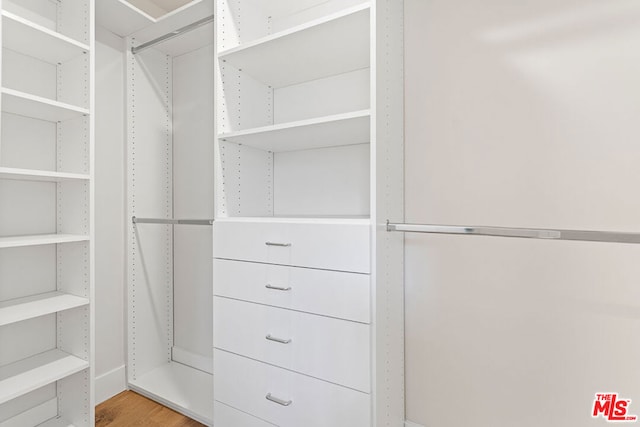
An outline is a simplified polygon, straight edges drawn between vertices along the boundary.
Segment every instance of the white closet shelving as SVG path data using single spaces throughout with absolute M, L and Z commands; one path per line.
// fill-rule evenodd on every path
M 218 86 L 216 116 L 216 218 L 213 235 L 214 277 L 214 423 L 221 426 L 236 425 L 295 427 L 367 427 L 404 424 L 402 238 L 384 233 L 384 221 L 402 217 L 403 171 L 403 2 L 399 0 L 278 0 L 270 2 L 255 0 L 216 0 L 216 82 Z
M 85 427 L 94 425 L 93 256 L 93 148 L 94 0 L 29 0 L 19 1 L 1 0 L 0 4 L 2 35 L 2 67 L 0 96 L 2 137 L 0 141 L 0 343 L 0 426 L 44 426 Z

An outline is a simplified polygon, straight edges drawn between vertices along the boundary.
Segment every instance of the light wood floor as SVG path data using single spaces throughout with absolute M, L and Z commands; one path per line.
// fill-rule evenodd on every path
M 96 407 L 96 427 L 128 427 L 139 426 L 162 427 L 204 427 L 203 425 L 155 402 L 131 391 L 125 391 L 104 402 Z

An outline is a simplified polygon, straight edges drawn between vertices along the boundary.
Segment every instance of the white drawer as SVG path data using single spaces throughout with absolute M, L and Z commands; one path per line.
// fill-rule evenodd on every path
M 214 427 L 274 427 L 274 425 L 266 422 L 219 402 L 215 400 L 214 405 Z
M 267 421 L 282 427 L 370 427 L 370 395 L 299 374 L 219 350 L 214 350 L 214 394 L 216 400 Z M 278 399 L 284 404 L 290 402 L 287 406 L 268 400 L 267 395 L 274 399 Z
M 370 220 L 299 220 L 263 219 L 248 220 L 244 219 L 221 219 L 215 221 L 213 231 L 213 257 L 258 262 L 364 273 L 370 273 Z
M 370 329 L 369 325 L 235 300 L 214 296 L 214 347 L 238 354 L 365 392 L 370 392 Z
M 366 323 L 370 323 L 370 276 L 366 274 L 340 272 L 237 261 L 214 259 L 213 270 L 214 295 L 261 303 L 269 305 Z

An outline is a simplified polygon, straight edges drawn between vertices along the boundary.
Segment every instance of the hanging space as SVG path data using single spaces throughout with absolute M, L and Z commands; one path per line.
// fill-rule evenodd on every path
M 93 117 L 93 0 L 29 0 L 9 1 L 0 1 L 2 35 L 0 175 L 0 426 L 92 426 L 94 417 L 93 376 Z
M 211 296 L 213 193 L 213 37 L 212 8 L 207 9 L 204 2 L 194 2 L 177 13 L 129 36 L 126 63 L 127 70 L 128 182 L 128 383 L 130 388 L 205 424 L 212 425 L 212 300 Z

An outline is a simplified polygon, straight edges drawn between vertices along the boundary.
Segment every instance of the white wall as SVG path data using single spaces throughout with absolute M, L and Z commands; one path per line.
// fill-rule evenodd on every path
M 124 73 L 123 40 L 102 28 L 97 26 L 96 35 L 96 187 L 96 375 L 96 402 L 98 403 L 125 389 L 125 352 L 124 305 L 125 237 L 124 150 L 125 120 L 124 113 Z
M 640 202 L 635 196 L 640 178 L 640 101 L 640 2 L 629 0 L 484 0 L 406 0 L 406 222 L 640 231 Z M 595 392 L 615 391 L 632 400 L 631 414 L 640 414 L 640 285 L 640 248 L 622 245 L 461 237 L 406 235 L 406 371 L 408 419 L 428 427 L 586 426 L 604 423 L 590 417 Z

